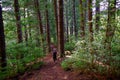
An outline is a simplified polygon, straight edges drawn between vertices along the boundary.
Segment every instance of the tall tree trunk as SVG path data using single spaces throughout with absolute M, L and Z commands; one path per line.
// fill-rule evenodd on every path
M 73 21 L 74 23 L 73 18 L 73 6 L 70 6 L 74 3 L 72 3 L 73 1 L 72 0 L 68 0 L 68 4 L 67 2 L 68 6 L 68 14 L 69 12 L 68 17 L 70 30 L 70 38 L 69 36 L 70 40 L 72 35 L 73 37 L 74 33 L 74 26 L 72 25 L 74 25 Z
M 22 30 L 20 17 L 20 12 L 19 7 L 20 9 L 19 5 L 18 0 L 14 0 L 14 4 L 15 14 L 16 19 L 17 31 L 18 43 L 21 43 L 23 41 L 22 34 Z
M 80 21 L 81 33 L 81 37 L 84 38 L 85 34 L 85 25 L 84 18 L 85 20 L 84 15 L 84 11 L 83 7 L 84 9 L 83 5 L 83 1 L 81 0 L 80 1 Z
M 92 43 L 93 39 L 93 31 L 92 18 L 92 0 L 88 0 L 88 19 L 89 23 L 88 21 L 89 29 L 90 35 L 89 33 L 90 37 L 90 40 Z
M 66 39 L 67 37 L 66 41 L 69 42 L 69 33 L 68 22 L 68 14 L 66 17 L 66 34 L 67 32 L 66 36 L 67 34 Z
M 27 27 L 25 19 L 26 17 L 26 8 L 24 6 L 24 27 L 25 31 L 24 29 L 25 38 L 26 46 L 28 41 L 28 36 Z
M 46 11 L 46 26 L 47 38 L 46 37 L 47 41 L 47 47 L 48 51 L 46 52 L 50 52 L 50 29 L 49 20 L 48 9 L 47 2 L 49 1 L 46 0 L 46 6 L 45 4 L 46 9 L 45 13 Z
M 74 29 L 76 39 L 77 37 L 77 31 L 76 18 L 76 11 L 75 4 L 75 0 L 73 0 L 73 17 Z
M 115 15 L 116 11 L 116 0 L 108 0 L 108 18 L 107 22 L 106 35 L 105 43 L 107 43 L 105 45 L 106 49 L 110 54 L 111 56 L 111 42 L 114 35 L 116 23 L 115 21 L 115 17 L 116 13 Z
M 58 0 L 58 52 L 60 53 L 60 57 L 63 57 L 64 55 L 64 24 L 63 20 L 64 22 L 63 15 L 63 0 Z
M 31 24 L 28 19 L 28 37 L 31 41 L 32 39 L 31 28 Z M 29 19 L 30 15 L 29 10 L 27 8 L 27 16 Z
M 100 18 L 100 1 L 98 0 L 96 0 L 96 25 L 95 23 L 96 32 L 100 31 L 99 30 Z
M 39 7 L 39 1 L 38 0 L 34 0 L 35 7 L 37 12 L 37 16 L 39 24 L 39 25 L 41 36 L 42 44 L 44 42 L 43 35 L 43 29 L 41 17 L 41 13 Z
M 6 50 L 4 49 L 6 49 L 5 45 L 5 41 L 4 28 L 2 14 L 2 8 L 0 3 L 0 67 L 2 67 L 3 68 L 7 66 L 6 55 Z
M 70 35 L 73 36 L 73 19 L 71 19 L 70 24 Z
M 56 26 L 57 36 L 57 40 L 58 38 L 58 12 L 57 8 L 58 8 L 57 4 L 57 0 L 54 0 L 54 10 L 55 16 Z
M 66 16 L 65 14 L 66 27 L 66 42 L 69 42 L 69 34 L 68 21 L 68 13 L 69 9 L 68 11 L 68 6 L 65 6 L 65 12 Z M 65 5 L 69 4 L 68 3 L 68 1 L 66 0 Z
M 88 27 L 87 23 L 88 19 L 88 0 L 84 0 L 83 4 L 84 6 L 83 10 L 84 9 L 83 11 L 84 15 L 84 33 L 87 33 L 86 32 Z M 87 34 L 85 34 L 85 35 L 86 35 Z

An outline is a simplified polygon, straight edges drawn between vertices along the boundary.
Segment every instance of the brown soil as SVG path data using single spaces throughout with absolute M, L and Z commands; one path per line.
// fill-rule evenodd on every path
M 62 69 L 60 63 L 61 65 L 61 61 L 64 59 L 60 59 L 58 60 L 54 63 L 52 59 L 52 55 L 51 54 L 47 55 L 44 59 L 43 57 L 43 61 L 46 63 L 41 67 L 40 68 L 40 69 L 29 72 L 27 72 L 22 76 L 19 77 L 19 80 L 105 80 L 107 79 L 103 79 L 105 78 L 100 76 L 99 78 L 98 74 L 96 78 L 92 76 L 94 75 L 95 77 L 95 75 L 90 73 L 91 74 L 85 74 L 81 72 L 81 73 L 78 71 L 73 72 L 75 71 L 65 71 Z

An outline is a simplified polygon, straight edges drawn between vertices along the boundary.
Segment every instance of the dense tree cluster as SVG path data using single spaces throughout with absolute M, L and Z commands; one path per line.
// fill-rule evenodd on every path
M 64 51 L 67 50 L 75 50 L 76 52 L 77 53 L 82 54 L 82 50 L 80 53 L 80 48 L 85 50 L 83 52 L 91 54 L 90 57 L 93 57 L 89 60 L 94 64 L 95 61 L 99 61 L 105 64 L 110 66 L 115 63 L 120 61 L 120 55 L 118 54 L 120 51 L 120 45 L 116 45 L 120 43 L 120 22 L 119 24 L 120 16 L 120 0 L 107 0 L 109 1 L 103 0 L 4 0 L 0 1 L 0 72 L 2 71 L 1 69 L 6 67 L 9 66 L 14 66 L 14 64 L 11 64 L 9 58 L 13 59 L 15 55 L 19 60 L 21 60 L 16 63 L 20 63 L 24 59 L 26 55 L 24 53 L 26 50 L 26 53 L 30 53 L 30 55 L 34 55 L 35 58 L 37 56 L 29 51 L 31 50 L 30 49 L 36 50 L 40 49 L 41 53 L 49 53 L 51 50 L 51 44 L 55 44 L 57 47 L 59 56 L 61 57 L 65 57 Z M 15 54 L 13 54 L 8 53 L 12 51 L 8 51 L 14 47 L 10 46 L 14 46 L 15 49 L 19 51 L 21 50 L 21 52 Z M 117 69 L 114 65 L 113 68 L 109 67 L 108 71 L 117 70 L 120 65 L 119 63 L 117 67 Z M 26 48 L 29 50 L 27 50 L 23 49 L 23 47 Z M 108 6 L 104 6 L 104 2 L 106 5 Z M 78 41 L 79 43 L 80 41 L 79 46 L 78 45 Z M 28 49 L 29 46 L 31 48 Z M 19 47 L 20 49 L 16 48 Z M 39 51 L 38 52 L 35 53 L 39 53 Z M 17 45 L 12 45 L 15 44 Z M 7 49 L 10 48 L 9 50 Z M 103 60 L 98 60 L 101 59 Z M 7 64 L 8 61 L 8 66 Z M 114 63 L 109 63 L 112 62 Z

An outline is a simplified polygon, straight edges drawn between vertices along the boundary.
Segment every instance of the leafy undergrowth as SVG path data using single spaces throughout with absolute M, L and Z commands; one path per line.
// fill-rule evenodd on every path
M 78 70 L 74 71 L 64 71 L 61 66 L 61 64 L 60 66 L 61 62 L 65 59 L 64 58 L 60 59 L 59 58 L 55 64 L 52 59 L 52 55 L 50 54 L 51 55 L 47 55 L 43 60 L 45 63 L 40 69 L 29 72 L 20 77 L 20 79 L 18 80 L 93 80 L 93 76 L 92 75 L 94 74 L 88 73 L 78 72 Z M 102 77 L 101 80 L 103 80 Z
M 26 72 L 28 72 L 32 70 L 35 70 L 41 67 L 44 63 L 41 61 L 39 62 L 36 63 L 36 62 L 33 64 L 28 65 L 30 66 L 26 65 L 28 66 L 19 66 L 19 71 L 16 67 L 15 69 L 15 66 L 11 67 L 8 68 L 10 69 L 5 69 L 8 71 L 0 72 L 0 79 L 3 80 L 7 80 L 16 79 L 21 75 L 22 75 Z
M 76 42 L 74 51 L 71 52 L 73 53 L 70 58 L 65 59 L 61 64 L 62 68 L 67 71 L 73 71 L 75 75 L 76 72 L 76 75 L 81 76 L 81 74 L 87 74 L 98 80 L 119 80 L 120 78 L 120 53 L 119 55 L 120 51 L 120 47 L 118 43 L 120 43 L 118 40 L 113 41 L 112 44 L 112 55 L 109 54 L 110 51 L 106 51 L 106 49 L 104 47 L 103 41 L 102 39 L 98 39 L 96 38 L 100 38 L 99 37 L 95 38 L 97 40 L 95 40 L 91 43 L 87 42 L 87 40 L 80 40 Z M 76 78 L 75 80 L 77 80 Z M 92 78 L 91 80 L 93 80 Z
M 115 74 L 108 74 L 111 72 L 107 72 L 106 67 L 100 66 L 99 64 L 99 66 L 94 64 L 94 66 L 91 65 L 90 62 L 89 62 L 82 60 L 77 60 L 73 58 L 69 59 L 71 58 L 67 59 L 65 59 L 61 64 L 62 68 L 66 71 L 71 71 L 72 72 L 71 76 L 73 76 L 70 78 L 74 77 L 73 80 L 79 80 L 80 79 L 81 80 L 81 77 L 87 76 L 86 77 L 85 79 L 82 78 L 82 80 L 118 80 L 120 79 L 120 76 Z M 75 77 L 76 75 L 76 79 Z
M 22 74 L 27 71 L 34 69 L 38 69 L 36 68 L 40 66 L 43 65 L 43 62 L 41 61 L 42 57 L 46 56 L 44 55 L 42 49 L 38 47 L 35 47 L 37 46 L 33 43 L 31 43 L 27 45 L 24 43 L 17 44 L 15 43 L 10 44 L 12 43 L 8 44 L 7 49 L 7 68 L 6 66 L 5 71 L 0 70 L 0 79 L 2 80 L 7 78 L 7 79 L 12 77 L 16 77 Z

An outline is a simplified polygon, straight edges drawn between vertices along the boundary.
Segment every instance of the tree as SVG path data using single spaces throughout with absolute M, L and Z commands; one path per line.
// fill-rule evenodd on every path
M 20 9 L 19 5 L 18 0 L 14 0 L 14 7 L 16 20 L 17 31 L 18 43 L 21 43 L 23 41 L 22 34 L 21 19 L 20 16 L 20 12 L 19 7 Z
M 5 41 L 4 28 L 3 21 L 2 12 L 2 8 L 0 3 L 0 67 L 4 68 L 5 67 L 7 66 L 6 56 L 6 52 Z
M 73 17 L 74 29 L 76 39 L 77 37 L 77 31 L 76 18 L 76 9 L 75 4 L 75 0 L 73 0 Z
M 92 0 L 88 0 L 88 19 L 89 31 L 90 35 L 89 33 L 90 37 L 90 42 L 94 41 L 93 40 L 93 33 L 92 20 Z
M 47 38 L 46 37 L 47 41 L 47 48 L 49 53 L 50 51 L 50 31 L 49 18 L 48 11 L 47 2 L 49 1 L 46 0 L 45 8 L 47 9 L 45 10 L 46 16 L 46 26 Z
M 80 0 L 80 21 L 81 33 L 81 35 L 82 39 L 85 35 L 85 25 L 84 18 L 85 20 L 84 16 L 83 3 L 83 2 L 84 1 Z
M 58 38 L 58 13 L 57 8 L 58 8 L 57 4 L 57 0 L 54 0 L 54 10 L 55 16 L 56 26 L 57 36 L 57 40 Z
M 30 20 L 28 18 L 27 22 L 29 27 L 28 28 L 28 36 L 31 41 L 32 38 L 31 27 L 31 23 L 29 23 Z M 26 12 L 27 12 L 27 17 L 30 18 L 30 14 L 28 8 Z
M 115 23 L 116 19 L 115 21 L 116 17 L 115 19 L 116 13 L 116 0 L 108 0 L 108 17 L 107 21 L 106 34 L 105 44 L 106 50 L 110 52 L 110 56 L 111 54 L 111 42 L 115 32 L 116 22 Z
M 101 1 L 97 0 L 96 1 L 96 22 L 95 26 L 97 33 L 99 29 L 100 19 L 100 3 L 99 2 Z
M 65 56 L 64 55 L 64 24 L 63 20 L 64 22 L 63 15 L 63 0 L 58 0 L 58 52 L 59 52 L 61 57 Z
M 68 20 L 68 12 L 69 14 L 68 10 L 69 11 L 68 5 L 68 1 L 67 0 L 63 3 L 65 4 L 64 8 L 65 12 L 65 27 L 66 25 L 65 30 L 66 34 L 65 39 L 66 42 L 69 42 L 69 33 Z
M 24 31 L 26 44 L 27 44 L 28 38 L 28 36 L 27 25 L 25 25 L 26 23 L 25 18 L 26 20 L 26 9 L 24 4 L 24 28 L 25 30 Z
M 38 0 L 34 0 L 34 4 L 36 9 L 38 21 L 39 25 L 40 33 L 41 33 L 41 37 L 42 43 L 44 42 L 43 35 L 43 29 L 41 17 L 41 13 L 39 7 L 39 1 Z

